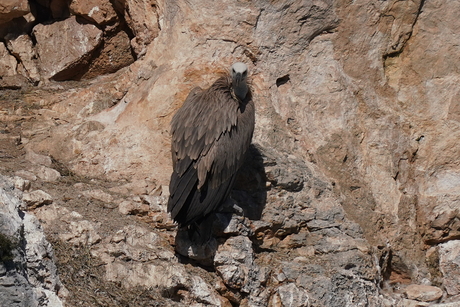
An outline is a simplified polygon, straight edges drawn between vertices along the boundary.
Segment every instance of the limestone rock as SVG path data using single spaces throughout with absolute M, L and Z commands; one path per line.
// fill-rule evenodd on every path
M 21 203 L 18 192 L 11 181 L 5 177 L 0 176 L 0 237 L 2 248 L 0 255 L 0 295 L 2 299 L 2 304 L 6 306 L 19 307 L 26 306 L 49 307 L 56 306 L 64 306 L 58 296 L 58 292 L 64 290 L 59 280 L 55 263 L 53 250 L 50 244 L 46 239 L 38 220 L 31 214 L 21 211 Z
M 24 193 L 23 198 L 24 201 L 29 209 L 33 209 L 40 206 L 50 204 L 53 202 L 53 198 L 47 193 L 41 190 L 36 190 L 28 193 Z
M 147 215 L 149 211 L 149 206 L 145 204 L 139 202 L 131 201 L 124 201 L 119 204 L 119 211 L 121 214 L 128 215 Z
M 253 140 L 267 150 L 261 154 L 263 171 L 252 177 L 256 185 L 268 182 L 263 190 L 247 188 L 239 194 L 241 199 L 247 199 L 249 210 L 244 208 L 245 218 L 232 218 L 217 255 L 219 271 L 231 289 L 234 304 L 267 305 L 271 296 L 281 302 L 280 288 L 302 295 L 304 289 L 312 306 L 382 305 L 379 289 L 383 276 L 389 276 L 388 284 L 397 288 L 399 275 L 406 281 L 419 284 L 424 280 L 442 282 L 448 296 L 459 294 L 456 242 L 459 237 L 458 199 L 460 194 L 460 172 L 458 160 L 460 112 L 458 86 L 459 82 L 458 35 L 460 6 L 457 1 L 366 1 L 210 1 L 204 6 L 202 0 L 174 1 L 119 1 L 112 2 L 119 15 L 124 17 L 134 36 L 135 53 L 144 57 L 111 76 L 104 76 L 80 88 L 42 98 L 60 117 L 59 123 L 45 127 L 39 136 L 29 133 L 30 143 L 39 152 L 47 150 L 63 159 L 76 174 L 113 180 L 148 180 L 155 185 L 124 186 L 120 190 L 150 195 L 157 185 L 167 185 L 171 171 L 169 125 L 172 116 L 194 86 L 208 87 L 220 72 L 236 60 L 248 63 L 251 73 L 254 99 L 257 106 L 257 125 Z M 114 261 L 113 280 L 127 277 L 131 268 L 139 278 L 152 278 L 141 273 L 146 268 L 165 276 L 172 276 L 152 260 L 146 267 L 136 261 L 130 268 L 119 259 Z M 260 285 L 259 289 L 243 293 L 251 261 L 239 261 L 237 250 L 259 266 L 259 272 L 249 284 Z M 441 247 L 439 269 L 425 262 L 425 246 Z M 277 269 L 264 285 L 261 266 L 264 262 Z M 191 280 L 182 276 L 179 282 L 162 283 L 173 288 Z M 246 234 L 258 248 L 252 249 L 239 237 Z M 86 231 L 97 230 L 98 224 L 84 223 Z M 402 304 L 427 305 L 413 300 L 403 300 Z M 185 271 L 177 264 L 171 270 L 178 274 Z M 74 236 L 76 242 L 87 242 L 82 235 Z M 222 20 L 221 11 L 232 12 Z M 126 48 L 126 35 L 120 34 Z M 182 254 L 189 255 L 189 245 Z
M 112 73 L 134 62 L 129 38 L 126 32 L 120 31 L 113 35 L 105 38 L 102 44 L 100 53 L 96 58 L 92 60 L 88 69 L 82 76 L 83 79 L 89 79 L 100 75 Z
M 460 240 L 453 240 L 448 242 L 440 244 L 439 249 L 439 264 L 440 270 L 443 276 L 443 285 L 449 295 L 456 295 L 460 294 L 460 280 L 455 276 L 459 276 L 460 272 L 460 265 L 458 261 L 460 254 Z
M 176 262 L 174 255 L 171 251 L 164 250 L 158 245 L 161 243 L 161 239 L 156 233 L 152 232 L 147 229 L 137 226 L 130 225 L 118 230 L 115 234 L 103 239 L 103 241 L 93 249 L 92 254 L 97 257 L 101 258 L 105 263 L 109 264 L 116 260 L 117 261 L 124 261 L 143 262 L 152 261 L 160 259 L 166 261 Z M 106 271 L 111 275 L 115 278 L 118 273 Z M 127 264 L 124 269 L 129 270 L 130 264 Z M 143 283 L 143 281 L 136 281 L 136 284 Z
M 34 151 L 30 149 L 26 149 L 26 152 L 25 159 L 32 163 L 49 167 L 52 165 L 52 161 L 51 157 L 47 155 L 43 155 L 35 153 Z
M 61 175 L 57 170 L 41 165 L 33 169 L 34 172 L 37 176 L 38 177 L 44 181 L 49 182 L 54 182 L 58 180 L 61 176 Z
M 237 235 L 250 236 L 254 234 L 251 228 L 251 223 L 249 219 L 235 214 L 232 215 L 220 213 L 216 213 L 216 219 L 214 223 L 215 233 L 225 236 L 226 235 L 239 236 Z M 221 230 L 221 233 L 218 232 Z
M 31 185 L 30 181 L 21 177 L 17 176 L 16 176 L 12 178 L 15 188 L 24 192 L 29 190 L 31 186 Z
M 416 300 L 407 299 L 403 299 L 399 301 L 396 306 L 399 307 L 418 307 L 433 306 L 437 306 L 437 304 L 430 304 L 425 302 L 421 302 Z
M 283 306 L 302 307 L 306 307 L 310 306 L 309 303 L 309 298 L 307 293 L 304 289 L 298 288 L 294 283 L 289 283 L 281 286 L 277 288 L 275 293 L 272 297 L 270 301 L 270 306 L 285 307 Z
M 199 276 L 191 276 L 190 278 L 192 284 L 190 288 L 190 292 L 192 297 L 208 306 L 212 306 L 231 307 L 231 303 L 226 299 L 222 297 L 208 284 Z
M 455 301 L 446 303 L 433 304 L 429 304 L 428 306 L 433 307 L 455 307 L 459 306 L 460 302 L 460 301 Z
M 11 76 L 5 76 L 1 79 L 0 80 L 0 89 L 10 89 L 15 90 L 23 88 L 28 86 L 29 82 L 27 78 L 22 75 L 18 74 Z
M 166 209 L 169 195 L 167 196 L 166 196 L 162 194 L 161 196 L 155 195 L 141 195 L 140 197 L 143 202 L 144 203 L 148 204 L 151 211 L 156 212 L 166 212 Z
M 17 70 L 17 62 L 15 58 L 8 51 L 3 42 L 1 42 L 0 45 L 0 74 L 2 77 L 5 76 L 13 76 L 17 73 L 16 68 Z
M 21 170 L 15 172 L 15 175 L 22 178 L 26 180 L 33 181 L 37 180 L 37 176 L 33 173 L 29 171 Z
M 106 278 L 111 281 L 116 282 L 121 282 L 126 288 L 130 289 L 137 286 L 152 287 L 156 287 L 162 289 L 171 295 L 175 295 L 179 288 L 186 290 L 189 294 L 182 294 L 210 306 L 229 306 L 228 301 L 220 296 L 212 287 L 199 276 L 193 276 L 188 273 L 183 266 L 178 263 L 174 253 L 168 251 L 162 248 L 163 243 L 161 237 L 157 234 L 139 226 L 127 226 L 117 232 L 113 235 L 107 238 L 92 251 L 93 255 L 100 258 L 105 264 L 106 268 Z
M 114 199 L 112 195 L 100 189 L 93 189 L 95 190 L 84 191 L 83 194 L 84 195 L 90 198 L 98 200 L 104 202 L 109 203 L 113 202 Z
M 134 52 L 139 56 L 145 53 L 147 45 L 151 43 L 159 34 L 158 5 L 156 0 L 115 0 L 114 5 L 115 9 L 121 14 L 123 15 L 128 25 L 135 36 L 131 43 Z
M 443 294 L 443 292 L 440 288 L 432 286 L 424 285 L 409 285 L 403 290 L 406 294 L 408 299 L 416 300 L 424 302 L 429 302 L 437 300 L 441 298 Z
M 5 0 L 0 7 L 0 24 L 2 24 L 11 20 L 18 17 L 25 15 L 30 12 L 29 7 L 28 1 L 26 0 Z
M 254 256 L 252 246 L 252 242 L 247 237 L 240 236 L 230 238 L 222 245 L 218 249 L 214 258 L 214 263 L 216 270 L 222 278 L 224 283 L 229 287 L 235 289 L 239 289 L 244 293 L 250 293 L 256 290 L 260 284 L 258 278 L 259 268 L 254 261 Z
M 83 219 L 81 215 L 76 212 L 72 212 L 64 216 L 63 219 L 68 223 L 67 231 L 59 234 L 60 239 L 65 242 L 68 242 L 76 246 L 90 246 L 95 244 L 101 241 L 101 237 L 98 231 L 98 226 L 91 222 Z
M 109 0 L 99 0 L 95 2 L 90 2 L 79 0 L 73 0 L 70 4 L 70 11 L 75 15 L 81 16 L 90 21 L 102 26 L 107 24 L 112 23 L 117 20 L 117 15 L 111 4 Z
M 81 72 L 79 70 L 85 67 L 92 53 L 102 41 L 102 33 L 98 28 L 93 25 L 87 24 L 79 24 L 74 16 L 65 20 L 47 25 L 40 24 L 34 27 L 33 34 L 37 42 L 37 52 L 40 58 L 41 74 L 44 78 L 48 79 L 52 78 L 58 80 L 68 79 Z
M 33 43 L 29 35 L 24 34 L 11 39 L 7 39 L 7 46 L 10 51 L 20 62 L 24 68 L 25 72 L 25 77 L 29 78 L 30 80 L 35 82 L 40 80 L 40 77 L 36 60 L 36 53 L 34 48 Z
M 263 153 L 265 155 L 264 162 L 267 166 L 265 168 L 267 179 L 275 186 L 288 191 L 300 191 L 305 186 L 303 186 L 305 179 L 311 175 L 311 171 L 306 167 L 305 163 L 294 157 L 288 157 L 286 158 L 276 154 L 274 150 L 265 149 Z

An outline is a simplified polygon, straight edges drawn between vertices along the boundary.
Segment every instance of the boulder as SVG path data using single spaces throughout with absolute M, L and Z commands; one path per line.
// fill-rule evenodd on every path
M 0 6 L 0 24 L 6 23 L 7 22 L 15 18 L 20 17 L 29 13 L 30 12 L 29 5 L 27 0 L 3 0 L 1 5 Z
M 460 294 L 460 281 L 458 277 L 460 274 L 460 240 L 453 240 L 448 242 L 440 244 L 439 247 L 439 265 L 443 278 L 443 285 L 446 291 L 450 295 L 456 295 Z
M 79 24 L 74 16 L 65 20 L 46 25 L 40 24 L 34 27 L 32 33 L 37 42 L 36 46 L 40 62 L 41 74 L 43 78 L 48 79 L 62 80 L 69 79 L 81 73 L 87 66 L 92 54 L 102 41 L 102 31 L 92 24 Z
M 135 53 L 139 56 L 145 53 L 147 45 L 149 44 L 158 36 L 160 29 L 158 17 L 158 5 L 156 0 L 114 0 L 114 8 L 123 16 L 135 37 L 131 40 L 131 45 Z
M 57 170 L 41 165 L 34 168 L 33 169 L 34 173 L 41 179 L 46 182 L 54 182 L 61 178 L 61 175 Z
M 0 76 L 4 77 L 5 76 L 13 76 L 17 74 L 17 62 L 14 56 L 10 54 L 3 42 L 0 42 Z
M 57 269 L 55 264 L 53 248 L 47 240 L 38 220 L 35 216 L 21 210 L 21 193 L 14 188 L 14 184 L 8 177 L 0 176 L 0 295 L 2 302 L 2 306 L 21 307 L 25 306 L 44 307 L 60 307 L 64 305 L 58 296 L 59 291 L 64 291 L 57 274 Z
M 28 148 L 26 148 L 26 150 L 25 159 L 33 164 L 47 166 L 47 167 L 51 167 L 52 163 L 52 160 L 50 156 L 46 155 L 39 154 L 35 153 L 32 149 Z
M 7 36 L 7 46 L 11 54 L 15 56 L 23 67 L 25 72 L 24 76 L 31 80 L 35 82 L 40 80 L 40 77 L 36 60 L 36 54 L 34 46 L 32 41 L 29 35 L 25 34 L 9 39 Z
M 72 14 L 76 15 L 81 16 L 86 19 L 93 23 L 103 26 L 107 24 L 115 22 L 118 18 L 116 13 L 110 1 L 108 0 L 87 1 L 81 0 L 73 0 L 70 5 L 70 10 Z
M 225 285 L 233 289 L 239 289 L 241 292 L 250 294 L 255 292 L 259 287 L 261 282 L 259 273 L 260 269 L 254 260 L 254 253 L 251 240 L 248 238 L 243 236 L 231 237 L 222 245 L 218 249 L 214 258 L 214 264 L 217 272 L 222 278 Z
M 289 283 L 281 286 L 277 288 L 275 294 L 271 297 L 270 306 L 283 307 L 306 307 L 310 306 L 309 301 L 308 293 L 303 289 L 298 287 L 293 283 Z
M 408 299 L 420 301 L 425 302 L 429 302 L 437 300 L 441 298 L 443 294 L 443 291 L 439 288 L 434 286 L 424 285 L 417 285 L 413 284 L 408 286 L 403 290 L 406 294 Z
M 52 196 L 51 196 L 47 193 L 41 190 L 35 190 L 35 191 L 24 193 L 23 198 L 24 201 L 29 209 L 33 209 L 39 206 L 45 205 L 47 204 L 51 204 L 53 200 Z
M 133 57 L 131 49 L 130 40 L 126 32 L 120 31 L 115 34 L 104 39 L 101 49 L 96 58 L 91 61 L 89 69 L 82 77 L 83 79 L 87 79 L 95 77 L 99 75 L 107 74 L 115 72 L 120 69 L 133 63 L 135 59 Z

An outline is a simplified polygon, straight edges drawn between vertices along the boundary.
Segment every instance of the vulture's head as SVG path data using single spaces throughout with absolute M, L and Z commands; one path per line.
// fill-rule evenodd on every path
M 248 73 L 248 70 L 247 65 L 241 62 L 237 62 L 232 65 L 231 73 L 232 77 L 232 84 L 235 96 L 237 96 L 240 100 L 244 100 L 245 99 L 248 92 L 247 77 Z

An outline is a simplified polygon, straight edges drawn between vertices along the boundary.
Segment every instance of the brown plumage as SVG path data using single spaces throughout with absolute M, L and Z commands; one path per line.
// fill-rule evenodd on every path
M 232 75 L 228 74 L 219 78 L 210 88 L 203 90 L 198 87 L 192 90 L 181 107 L 174 116 L 171 123 L 173 172 L 171 176 L 170 187 L 170 196 L 168 204 L 168 211 L 180 227 L 196 227 L 209 214 L 217 210 L 222 203 L 227 199 L 231 190 L 236 173 L 241 165 L 245 154 L 251 142 L 255 122 L 254 107 L 249 89 L 246 82 L 247 68 L 244 63 L 235 63 L 232 67 Z

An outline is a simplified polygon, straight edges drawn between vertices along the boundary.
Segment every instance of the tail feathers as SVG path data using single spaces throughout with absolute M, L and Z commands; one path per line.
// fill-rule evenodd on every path
M 187 230 L 189 238 L 193 243 L 199 245 L 203 245 L 207 243 L 212 237 L 213 231 L 213 224 L 214 220 L 210 214 L 208 216 L 201 220 L 191 224 L 188 226 Z
M 196 190 L 197 182 L 197 174 L 193 170 L 189 170 L 181 177 L 174 171 L 171 177 L 171 182 L 170 189 L 171 193 L 170 198 L 168 204 L 168 212 L 171 212 L 171 217 L 176 220 L 179 214 L 182 210 L 188 199 L 191 195 L 195 194 L 194 189 Z

